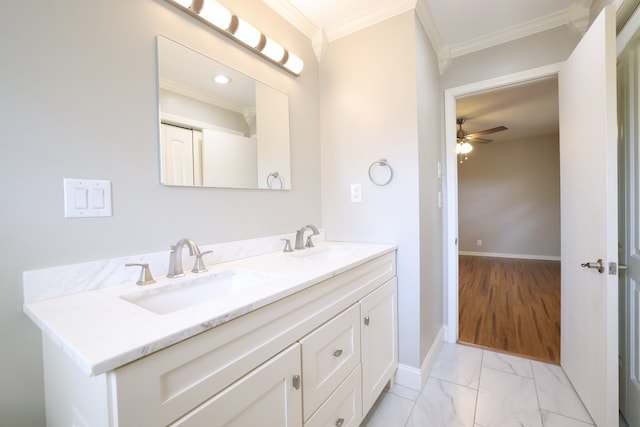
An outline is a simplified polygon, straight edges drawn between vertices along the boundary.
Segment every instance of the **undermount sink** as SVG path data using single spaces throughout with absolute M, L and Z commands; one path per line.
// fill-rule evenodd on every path
M 326 246 L 322 247 L 310 248 L 300 251 L 293 252 L 293 257 L 316 261 L 329 261 L 341 258 L 351 254 L 354 249 L 346 246 Z
M 146 289 L 135 293 L 119 296 L 124 300 L 157 314 L 167 314 L 220 297 L 227 296 L 242 292 L 264 283 L 276 277 L 275 275 L 251 270 L 236 269 L 183 281 L 158 288 Z

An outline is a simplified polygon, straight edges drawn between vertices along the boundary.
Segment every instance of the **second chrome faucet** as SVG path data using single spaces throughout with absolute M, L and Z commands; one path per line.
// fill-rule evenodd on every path
M 171 246 L 169 266 L 167 277 L 172 278 L 184 276 L 182 260 L 182 253 L 184 246 L 188 247 L 190 255 L 197 257 L 192 271 L 194 273 L 201 273 L 207 271 L 206 267 L 202 258 L 203 256 L 212 252 L 213 251 L 200 252 L 198 245 L 191 239 L 185 238 L 180 240 L 174 245 Z
M 313 225 L 306 225 L 296 232 L 295 250 L 297 250 L 313 247 L 312 236 L 318 235 L 319 233 L 318 229 Z M 312 234 L 308 236 L 306 243 L 305 245 L 304 241 L 304 234 L 307 229 L 311 230 Z

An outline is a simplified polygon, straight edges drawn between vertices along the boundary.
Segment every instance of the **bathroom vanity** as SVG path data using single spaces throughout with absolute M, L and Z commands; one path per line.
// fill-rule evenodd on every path
M 47 421 L 50 426 L 321 426 L 358 426 L 383 389 L 394 377 L 397 366 L 397 290 L 395 246 L 324 242 L 315 248 L 288 254 L 277 252 L 209 266 L 210 271 L 198 276 L 217 280 L 233 271 L 241 282 L 259 272 L 263 280 L 230 296 L 224 295 L 185 306 L 172 304 L 179 296 L 164 297 L 182 288 L 165 279 L 147 287 L 126 284 L 25 304 L 25 312 L 43 329 Z M 158 296 L 168 302 L 158 305 L 151 300 Z M 83 322 L 82 332 L 72 326 L 76 322 Z

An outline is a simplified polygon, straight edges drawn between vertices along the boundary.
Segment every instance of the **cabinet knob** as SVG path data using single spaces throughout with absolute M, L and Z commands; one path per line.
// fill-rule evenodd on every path
M 333 352 L 333 356 L 336 357 L 336 358 L 341 356 L 343 352 L 343 350 L 341 349 L 339 349 Z
M 365 316 L 364 319 L 364 324 L 368 326 L 370 324 L 370 320 L 369 316 Z
M 292 384 L 293 386 L 297 391 L 300 387 L 300 375 L 294 375 L 292 378 Z
M 345 419 L 344 418 L 340 418 L 335 422 L 335 426 L 337 427 L 341 427 L 344 423 Z

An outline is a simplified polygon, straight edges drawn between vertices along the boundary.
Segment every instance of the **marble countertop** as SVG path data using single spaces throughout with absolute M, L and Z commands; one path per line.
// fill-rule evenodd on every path
M 321 242 L 317 247 L 291 253 L 276 252 L 207 266 L 208 272 L 195 275 L 185 268 L 186 277 L 173 279 L 156 277 L 157 283 L 142 287 L 133 282 L 24 304 L 24 311 L 48 337 L 62 349 L 88 375 L 99 375 L 229 321 L 240 316 L 290 295 L 396 249 L 395 245 L 332 242 Z M 183 282 L 231 270 L 249 270 L 268 277 L 258 285 L 245 290 L 207 300 L 180 310 L 160 315 L 122 298 L 169 286 L 174 287 Z M 336 250 L 336 256 L 323 256 L 322 252 L 329 254 L 330 250 Z

